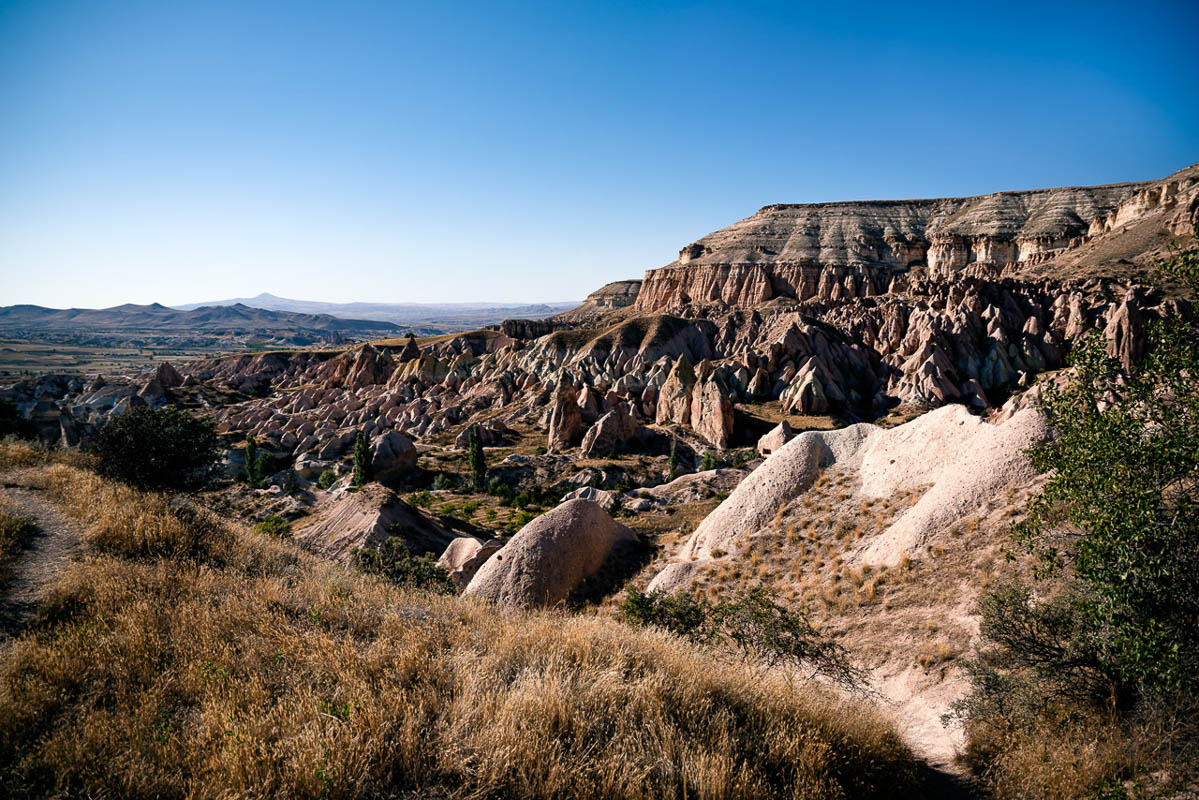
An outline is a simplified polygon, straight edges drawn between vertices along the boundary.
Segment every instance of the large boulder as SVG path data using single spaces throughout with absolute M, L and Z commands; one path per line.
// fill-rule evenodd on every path
M 734 411 L 732 401 L 724 384 L 712 373 L 704 380 L 695 384 L 693 390 L 690 409 L 691 413 L 691 426 L 697 434 L 719 449 L 727 449 L 731 441 L 734 428 Z
M 571 491 L 564 496 L 563 502 L 579 499 L 589 500 L 598 504 L 606 511 L 611 512 L 618 504 L 619 498 L 616 492 L 596 488 L 592 486 L 584 486 Z
M 371 469 L 373 478 L 383 484 L 393 484 L 412 472 L 417 467 L 418 453 L 412 441 L 398 431 L 390 431 L 374 438 L 370 444 Z
M 461 589 L 466 587 L 482 565 L 502 547 L 497 540 L 480 541 L 472 537 L 465 536 L 454 539 L 442 554 L 437 563 L 449 572 L 450 579 Z
M 467 587 L 465 594 L 480 597 L 504 606 L 519 608 L 549 607 L 564 602 L 582 582 L 598 572 L 618 545 L 637 541 L 631 530 L 617 523 L 597 503 L 576 498 L 563 504 L 529 522 L 498 552 L 483 565 Z
M 295 539 L 308 549 L 320 555 L 345 563 L 350 560 L 354 548 L 378 549 L 389 536 L 399 535 L 413 556 L 427 553 L 440 554 L 457 537 L 406 503 L 390 490 L 377 484 L 369 484 L 356 492 L 344 492 L 326 507 L 312 522 L 295 532 Z
M 559 383 L 555 391 L 549 419 L 548 444 L 548 452 L 561 452 L 569 449 L 577 442 L 582 430 L 582 413 L 577 401 L 577 393 L 573 386 L 564 377 Z
M 686 425 L 691 423 L 692 404 L 692 394 L 696 381 L 694 369 L 685 355 L 681 355 L 675 363 L 668 377 L 659 390 L 656 406 L 656 424 L 662 424 L 670 422 Z
M 325 441 L 318 453 L 319 459 L 325 461 L 334 461 L 338 460 L 350 452 L 355 443 L 358 431 L 353 429 L 338 432 Z
M 768 456 L 779 449 L 794 437 L 794 433 L 788 421 L 784 420 L 760 438 L 757 445 L 758 452 L 763 456 Z
M 581 453 L 584 458 L 595 458 L 607 456 L 628 442 L 636 435 L 638 426 L 626 403 L 620 402 L 598 419 L 588 431 L 582 442 Z

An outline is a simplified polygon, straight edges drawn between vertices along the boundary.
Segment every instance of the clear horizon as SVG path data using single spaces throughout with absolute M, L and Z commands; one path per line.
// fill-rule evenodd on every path
M 0 303 L 99 308 L 129 303 L 179 305 L 269 293 L 282 297 L 328 302 L 521 304 L 578 300 L 609 281 L 633 278 L 673 260 L 680 247 L 773 203 L 967 196 L 1001 191 L 1159 179 L 1199 160 L 1199 8 L 1187 3 L 922 6 L 918 12 L 888 4 L 835 8 L 778 3 L 398 4 L 377 2 L 317 3 L 0 2 L 0 299 Z

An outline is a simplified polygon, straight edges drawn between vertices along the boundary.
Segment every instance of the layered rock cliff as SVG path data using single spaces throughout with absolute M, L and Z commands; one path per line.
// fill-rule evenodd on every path
M 1188 230 L 1199 200 L 1199 164 L 1159 181 L 996 193 L 980 197 L 766 206 L 754 215 L 684 247 L 674 263 L 646 273 L 634 307 L 640 312 L 662 311 L 692 304 L 719 303 L 750 308 L 778 297 L 827 302 L 884 293 L 894 276 L 914 271 L 931 280 L 1012 275 L 1060 263 L 1076 273 L 1118 257 L 1134 261 Z

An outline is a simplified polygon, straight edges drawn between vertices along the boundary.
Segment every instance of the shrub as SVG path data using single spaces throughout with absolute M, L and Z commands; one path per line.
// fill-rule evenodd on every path
M 717 642 L 733 648 L 745 659 L 770 667 L 783 666 L 811 671 L 813 677 L 819 674 L 850 691 L 865 691 L 867 674 L 852 665 L 842 647 L 816 630 L 802 612 L 790 610 L 778 603 L 768 589 L 758 586 L 744 594 L 712 605 L 707 600 L 655 592 L 647 594 L 633 587 L 629 591 L 618 612 L 624 621 L 635 626 L 653 625 L 695 641 Z
M 353 563 L 362 572 L 378 575 L 397 585 L 444 594 L 456 593 L 456 588 L 446 570 L 436 563 L 436 559 L 430 553 L 413 558 L 400 535 L 393 535 L 384 540 L 378 551 L 355 548 L 352 557 Z
M 1115 700 L 1120 691 L 1120 679 L 1104 662 L 1100 643 L 1086 617 L 1086 600 L 1072 587 L 1045 601 L 1036 601 L 1029 586 L 1015 581 L 988 591 L 979 601 L 980 636 L 984 644 L 975 657 L 963 662 L 974 691 L 954 704 L 951 716 L 967 720 L 1030 724 L 1049 709 L 1065 704 L 1097 709 Z
M 439 472 L 434 478 L 432 484 L 432 489 L 436 491 L 438 490 L 445 491 L 453 490 L 457 485 L 457 480 L 456 476 L 450 473 Z
M 658 627 L 680 636 L 694 640 L 704 638 L 708 628 L 710 608 L 707 604 L 699 601 L 683 593 L 669 594 L 658 592 L 647 593 L 635 587 L 630 587 L 618 611 L 621 620 L 635 627 Z
M 338 475 L 336 471 L 332 469 L 326 469 L 320 473 L 317 483 L 320 488 L 327 491 L 338 479 Z
M 494 479 L 490 484 L 488 488 L 488 493 L 505 501 L 511 499 L 514 495 L 512 488 L 507 483 Z
M 96 458 L 97 470 L 103 475 L 140 488 L 185 489 L 197 488 L 206 480 L 219 451 L 219 442 L 212 424 L 181 409 L 170 407 L 155 411 L 147 407 L 137 407 L 111 419 L 99 430 L 89 450 Z
M 721 465 L 712 451 L 705 451 L 705 452 L 701 460 L 699 471 L 707 471 L 715 469 Z
M 409 501 L 412 505 L 421 508 L 429 508 L 432 504 L 433 498 L 429 491 L 425 490 L 420 490 L 410 496 Z
M 259 522 L 255 527 L 256 531 L 269 535 L 282 537 L 288 535 L 291 530 L 290 523 L 284 518 L 278 515 L 269 515 Z
M 717 604 L 712 613 L 714 623 L 722 637 L 745 656 L 772 666 L 785 666 L 810 669 L 846 689 L 861 690 L 866 684 L 866 674 L 851 664 L 844 649 L 836 642 L 821 635 L 802 612 L 790 610 L 778 603 L 765 587 L 755 587 L 739 598 Z

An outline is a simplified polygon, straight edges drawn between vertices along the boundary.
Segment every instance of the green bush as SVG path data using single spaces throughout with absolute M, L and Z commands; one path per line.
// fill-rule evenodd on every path
M 456 590 L 447 570 L 438 565 L 431 553 L 413 558 L 400 535 L 392 535 L 383 542 L 378 551 L 355 548 L 352 554 L 353 563 L 362 572 L 379 575 L 398 585 L 443 594 L 454 594 Z
M 328 490 L 338 479 L 338 475 L 336 471 L 332 469 L 326 469 L 318 476 L 318 486 L 324 490 Z
M 657 627 L 689 639 L 705 638 L 711 609 L 709 605 L 683 593 L 669 594 L 658 592 L 648 593 L 631 586 L 619 608 L 620 619 L 630 625 L 636 627 Z
M 457 477 L 450 473 L 439 472 L 434 478 L 432 484 L 432 489 L 436 491 L 447 491 L 455 489 L 457 485 Z
M 278 515 L 269 515 L 255 525 L 255 530 L 260 533 L 281 537 L 288 535 L 291 530 L 290 523 L 284 518 Z
M 414 493 L 410 496 L 409 501 L 412 505 L 421 508 L 429 508 L 432 504 L 433 498 L 429 491 L 425 490 L 421 490 Z
M 110 419 L 98 432 L 90 447 L 99 474 L 137 487 L 153 489 L 195 489 L 205 482 L 220 450 L 218 438 L 211 422 L 196 417 L 181 408 L 169 407 L 156 411 L 146 407 L 137 407 Z
M 705 451 L 700 464 L 699 471 L 708 471 L 718 468 L 721 464 L 712 451 Z

